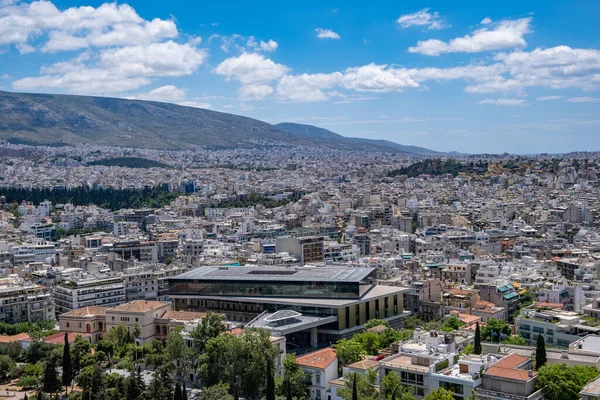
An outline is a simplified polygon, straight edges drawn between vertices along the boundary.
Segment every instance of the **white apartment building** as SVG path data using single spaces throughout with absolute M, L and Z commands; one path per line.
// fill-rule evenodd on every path
M 126 302 L 126 285 L 122 276 L 115 276 L 113 277 L 96 277 L 76 278 L 58 283 L 53 289 L 53 296 L 55 301 L 57 314 L 61 314 L 84 307 L 94 306 L 113 307 Z
M 0 280 L 0 322 L 11 323 L 27 322 L 28 321 L 33 322 L 43 320 L 55 319 L 55 311 L 54 300 L 49 289 L 44 286 L 26 283 L 15 277 Z
M 46 262 L 47 259 L 55 260 L 55 246 L 51 244 L 39 244 L 35 245 L 31 244 L 26 244 L 19 246 L 14 246 L 11 250 L 13 254 L 15 264 L 21 263 L 40 262 Z

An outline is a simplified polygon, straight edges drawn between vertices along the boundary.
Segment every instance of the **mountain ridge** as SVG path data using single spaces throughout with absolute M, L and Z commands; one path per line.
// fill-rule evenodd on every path
M 161 102 L 104 97 L 55 94 L 21 93 L 0 91 L 0 138 L 35 145 L 88 144 L 161 149 L 220 148 L 246 148 L 254 146 L 261 141 L 276 141 L 290 145 L 301 145 L 346 150 L 388 152 L 399 152 L 411 154 L 443 154 L 414 146 L 404 146 L 393 142 L 345 137 L 324 129 L 308 125 L 304 125 L 305 132 L 292 132 L 291 122 L 281 127 L 247 117 L 210 110 Z

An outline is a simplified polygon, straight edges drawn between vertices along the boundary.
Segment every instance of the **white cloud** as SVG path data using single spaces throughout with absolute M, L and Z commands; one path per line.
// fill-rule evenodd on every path
M 261 83 L 265 84 L 281 77 L 290 70 L 284 65 L 276 63 L 260 54 L 254 53 L 248 53 L 244 52 L 240 56 L 228 58 L 219 64 L 215 69 L 216 74 L 225 76 L 226 80 L 234 79 L 239 81 L 244 84 Z
M 569 102 L 574 103 L 595 103 L 600 101 L 600 99 L 599 98 L 589 97 L 571 97 L 573 98 L 569 98 L 565 101 Z
M 168 41 L 163 43 L 156 43 L 145 45 L 131 46 L 114 49 L 107 49 L 100 54 L 101 63 L 103 67 L 113 70 L 117 70 L 126 75 L 141 76 L 180 76 L 189 75 L 196 71 L 197 67 L 205 62 L 207 56 L 207 52 L 192 45 L 188 44 L 179 44 L 172 41 Z
M 262 40 L 258 41 L 254 36 L 246 36 L 238 34 L 224 35 L 214 34 L 209 37 L 209 44 L 214 40 L 221 40 L 221 50 L 225 52 L 229 52 L 233 49 L 240 52 L 255 51 L 261 51 L 270 52 L 275 51 L 278 47 L 278 43 L 270 38 L 267 42 Z
M 167 102 L 175 102 L 184 100 L 186 91 L 173 85 L 166 85 L 152 90 L 146 93 L 142 93 L 134 96 L 130 96 L 130 98 L 145 100 L 149 100 Z
M 341 36 L 337 33 L 329 29 L 320 28 L 316 28 L 315 31 L 317 35 L 317 38 L 322 39 L 341 39 Z
M 483 100 L 478 103 L 481 104 L 493 104 L 497 106 L 525 106 L 530 104 L 524 99 L 507 98 L 493 99 L 488 98 Z
M 439 16 L 439 12 L 430 13 L 429 8 L 425 8 L 414 13 L 400 16 L 395 22 L 403 28 L 408 28 L 414 26 L 427 26 L 429 30 L 438 30 L 446 27 L 445 23 Z
M 409 52 L 433 56 L 437 56 L 444 53 L 461 52 L 473 53 L 477 52 L 518 48 L 516 49 L 524 48 L 526 45 L 523 35 L 530 32 L 530 27 L 531 17 L 514 20 L 504 20 L 494 25 L 492 29 L 484 28 L 478 30 L 469 35 L 460 38 L 456 38 L 446 42 L 436 39 L 432 39 L 424 41 L 419 41 L 415 47 L 410 47 Z
M 245 100 L 260 100 L 265 98 L 272 94 L 275 90 L 270 85 L 260 84 L 248 84 L 241 87 L 238 92 L 240 99 Z
M 260 49 L 262 49 L 264 51 L 271 52 L 277 49 L 278 47 L 278 43 L 271 39 L 267 42 L 265 42 L 261 40 L 260 45 Z
M 492 22 L 491 18 L 487 17 L 483 19 L 480 23 L 480 24 L 484 25 L 488 25 L 492 23 Z
M 206 59 L 206 51 L 188 44 L 180 44 L 169 41 L 164 43 L 157 43 L 102 50 L 97 56 L 89 52 L 82 53 L 72 60 L 52 64 L 41 68 L 41 76 L 23 78 L 12 83 L 13 88 L 19 90 L 50 89 L 66 90 L 80 94 L 121 93 L 136 89 L 151 82 L 150 77 L 184 76 L 192 74 Z
M 28 3 L 19 3 L 3 7 L 0 11 L 0 44 L 14 44 L 27 51 L 32 51 L 31 41 L 41 39 L 41 50 L 46 51 L 75 50 L 91 46 L 102 47 L 147 43 L 177 37 L 178 32 L 174 22 L 170 20 L 155 19 L 151 21 L 144 20 L 128 4 L 105 3 L 96 8 L 88 6 L 72 7 L 61 11 L 50 1 L 41 0 Z
M 564 96 L 552 95 L 551 96 L 547 96 L 537 97 L 536 100 L 539 101 L 548 101 L 559 100 L 564 98 Z
M 277 89 L 278 97 L 285 100 L 300 101 L 325 101 L 331 97 L 331 93 L 326 93 L 325 90 L 337 87 L 343 89 L 364 92 L 382 92 L 399 91 L 410 88 L 415 88 L 420 85 L 409 76 L 408 70 L 391 68 L 386 65 L 377 65 L 373 63 L 364 66 L 348 68 L 342 72 L 335 72 L 328 74 L 315 74 L 285 75 L 279 82 Z

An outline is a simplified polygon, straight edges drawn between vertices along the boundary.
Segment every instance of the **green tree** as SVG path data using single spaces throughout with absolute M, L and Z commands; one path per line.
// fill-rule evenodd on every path
M 211 386 L 208 386 L 203 388 L 199 396 L 198 400 L 233 400 L 233 396 L 229 395 L 229 385 L 225 383 L 222 383 Z
M 98 363 L 94 363 L 94 364 L 84 367 L 75 379 L 79 387 L 83 389 L 84 399 L 87 395 L 91 399 L 98 399 L 104 391 L 106 383 L 104 371 Z
M 522 346 L 526 345 L 526 341 L 525 340 L 522 336 L 518 335 L 511 335 L 503 340 L 502 343 L 506 344 L 515 345 L 522 345 Z
M 278 396 L 284 397 L 288 400 L 294 399 L 303 400 L 307 398 L 309 393 L 309 388 L 307 384 L 307 375 L 305 371 L 300 368 L 297 364 L 296 358 L 294 354 L 287 354 L 283 362 L 283 372 L 282 377 L 276 379 L 276 392 Z
M 545 345 L 545 341 L 543 335 L 538 335 L 538 337 L 536 343 L 536 350 L 535 354 L 536 364 L 536 369 L 538 370 L 545 365 L 547 361 L 547 357 Z
M 126 391 L 127 395 L 127 399 L 137 399 L 141 397 L 145 390 L 144 382 L 141 376 L 141 367 L 139 366 L 130 375 L 127 381 L 127 386 Z
M 477 321 L 476 326 L 474 341 L 474 354 L 481 355 L 482 353 L 481 338 L 481 334 L 479 322 L 478 323 Z
M 174 329 L 168 334 L 166 348 L 166 352 L 167 360 L 173 364 L 175 373 L 180 382 L 185 375 L 188 357 L 189 357 L 189 350 L 182 335 L 180 329 Z
M 8 378 L 10 371 L 14 369 L 16 365 L 15 363 L 9 356 L 5 355 L 0 355 L 0 381 L 4 381 Z
M 199 354 L 204 353 L 206 344 L 210 339 L 215 338 L 225 331 L 224 317 L 222 315 L 208 312 L 206 316 L 202 318 L 200 322 L 191 333 L 191 336 L 193 341 L 194 347 Z
M 365 325 L 365 329 L 369 329 L 374 327 L 383 325 L 384 326 L 388 328 L 390 328 L 390 326 L 388 322 L 384 320 L 380 319 L 370 319 Z
M 344 380 L 346 381 L 346 387 L 338 390 L 338 394 L 345 400 L 351 400 L 356 398 L 360 400 L 380 400 L 380 395 L 376 388 L 377 380 L 377 372 L 368 369 L 365 376 L 359 373 L 349 373 L 344 376 Z
M 452 316 L 445 321 L 440 329 L 445 332 L 452 332 L 458 330 L 465 323 L 462 323 L 456 316 Z
M 481 332 L 482 336 L 482 340 L 487 341 L 496 342 L 500 342 L 502 335 L 510 335 L 512 331 L 510 325 L 506 321 L 493 318 L 490 318 Z
M 172 378 L 167 366 L 160 367 L 154 374 L 153 378 L 146 392 L 146 398 L 157 400 L 173 400 L 173 393 Z
M 38 378 L 33 376 L 23 376 L 17 381 L 17 386 L 22 388 L 26 390 L 37 389 L 38 389 L 40 383 Z
M 373 332 L 364 331 L 366 332 L 358 333 L 353 336 L 351 340 L 360 344 L 364 352 L 370 355 L 378 355 L 381 348 L 379 339 L 379 335 Z
M 454 400 L 454 393 L 451 391 L 443 388 L 439 388 L 428 395 L 424 397 L 424 400 Z
M 63 353 L 62 362 L 62 385 L 65 386 L 65 394 L 67 394 L 68 386 L 71 385 L 73 378 L 73 372 L 72 367 L 70 346 L 68 338 L 68 334 L 69 333 L 65 332 L 64 339 Z
M 104 339 L 114 342 L 120 348 L 129 343 L 133 343 L 133 338 L 130 333 L 128 329 L 123 323 L 119 325 L 112 328 L 104 335 Z
M 544 388 L 545 398 L 549 400 L 579 400 L 579 393 L 585 385 L 599 376 L 600 372 L 595 367 L 585 366 L 569 366 L 563 365 L 545 365 L 538 369 L 538 375 L 537 389 Z
M 274 361 L 272 357 L 270 360 L 267 360 L 267 372 L 266 385 L 265 400 L 275 400 L 275 388 L 274 365 Z
M 90 343 L 79 335 L 77 335 L 75 340 L 71 349 L 72 369 L 72 376 L 77 377 L 85 366 L 84 361 L 84 357 L 90 354 Z
M 342 339 L 336 343 L 333 347 L 335 348 L 336 354 L 342 366 L 346 366 L 359 361 L 367 354 L 362 345 L 354 340 Z
M 274 358 L 279 356 L 279 350 L 272 345 L 270 332 L 262 329 L 246 329 L 242 337 L 243 345 L 243 357 L 246 365 L 243 371 L 242 378 L 242 385 L 243 393 L 248 397 L 257 395 L 261 388 L 265 387 L 268 374 L 268 365 L 273 362 Z
M 55 393 L 61 390 L 61 384 L 59 380 L 58 375 L 56 361 L 54 357 L 49 357 L 46 362 L 43 377 L 43 384 L 42 391 L 46 393 Z
M 240 378 L 244 372 L 245 365 L 244 361 L 241 357 L 244 345 L 240 337 L 235 335 L 222 335 L 209 340 L 206 344 L 206 350 L 199 358 L 198 375 L 206 386 L 212 386 L 225 382 L 236 399 L 239 396 L 240 384 Z

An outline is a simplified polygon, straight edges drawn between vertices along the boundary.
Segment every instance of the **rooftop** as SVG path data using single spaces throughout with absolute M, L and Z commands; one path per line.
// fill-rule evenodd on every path
M 513 353 L 492 364 L 484 374 L 490 376 L 515 380 L 527 381 L 533 378 L 538 373 L 532 371 L 519 368 L 529 361 L 529 358 Z
M 165 306 L 170 306 L 171 303 L 145 300 L 137 300 L 114 307 L 109 311 L 134 312 L 146 312 L 164 307 Z
M 335 282 L 348 282 L 359 283 L 375 270 L 375 268 L 324 267 L 285 267 L 273 266 L 269 267 L 249 266 L 219 267 L 206 266 L 194 269 L 170 279 L 182 279 L 215 280 L 219 281 L 224 280 L 243 281 L 290 281 Z
M 82 317 L 100 315 L 104 315 L 108 309 L 107 307 L 91 306 L 81 308 L 62 314 L 61 317 Z
M 337 359 L 337 357 L 334 348 L 325 348 L 296 358 L 297 364 L 301 367 L 308 367 L 320 369 L 324 369 Z

